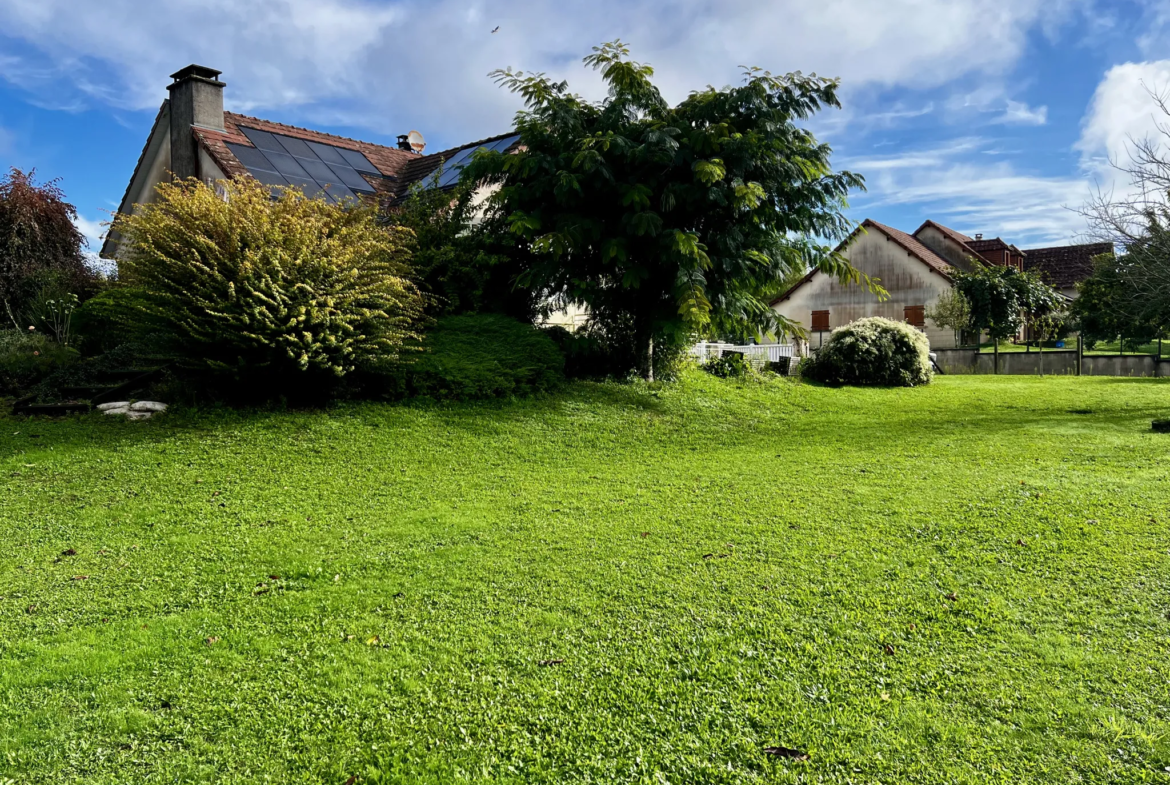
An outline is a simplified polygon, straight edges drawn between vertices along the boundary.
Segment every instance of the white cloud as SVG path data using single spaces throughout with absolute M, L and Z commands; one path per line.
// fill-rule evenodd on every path
M 1007 72 L 1023 52 L 1028 30 L 1053 24 L 1090 0 L 885 0 L 821 0 L 815 3 L 754 0 L 605 0 L 550 2 L 541 0 L 434 0 L 428 2 L 337 0 L 209 0 L 200 4 L 181 0 L 78 2 L 74 0 L 8 0 L 0 5 L 0 24 L 8 36 L 24 40 L 25 52 L 3 70 L 7 77 L 70 107 L 69 97 L 55 97 L 69 84 L 88 100 L 124 108 L 151 109 L 163 98 L 166 75 L 192 61 L 224 70 L 230 104 L 246 111 L 301 107 L 312 115 L 397 133 L 411 127 L 459 138 L 505 127 L 518 103 L 486 80 L 487 71 L 508 65 L 570 78 L 575 90 L 598 93 L 597 80 L 584 78 L 579 59 L 596 43 L 620 37 L 632 44 L 636 56 L 655 65 L 668 97 L 678 100 L 695 87 L 739 81 L 739 64 L 755 64 L 777 72 L 798 69 L 843 77 L 848 85 L 938 86 L 965 74 Z
M 79 215 L 73 221 L 75 226 L 82 234 L 85 238 L 89 250 L 96 253 L 100 248 L 106 230 L 101 221 L 88 219 L 83 216 Z
M 1080 237 L 1086 229 L 1084 219 L 1072 209 L 1080 206 L 1088 194 L 1088 181 L 1081 177 L 1047 177 L 1019 171 L 1009 162 L 976 157 L 984 140 L 967 138 L 933 148 L 888 156 L 848 161 L 847 168 L 867 174 L 868 194 L 853 199 L 854 206 L 863 212 L 883 208 L 915 208 L 923 219 L 930 218 L 965 233 L 1001 237 L 1020 246 L 1068 243 Z M 916 227 L 900 227 L 911 231 Z
M 1160 125 L 1170 125 L 1170 119 L 1162 115 L 1151 96 L 1151 91 L 1157 94 L 1170 89 L 1170 59 L 1138 63 L 1127 63 L 1115 66 L 1108 71 L 1098 86 L 1082 124 L 1082 134 L 1076 146 L 1082 157 L 1081 164 L 1086 173 L 1096 178 L 1106 187 L 1125 187 L 1126 183 L 1118 181 L 1109 161 L 1125 162 L 1131 141 L 1160 136 Z
M 991 122 L 994 124 L 1033 125 L 1035 126 L 1045 125 L 1047 121 L 1047 106 L 1043 106 L 1033 109 L 1023 102 L 1008 100 L 1006 110 Z

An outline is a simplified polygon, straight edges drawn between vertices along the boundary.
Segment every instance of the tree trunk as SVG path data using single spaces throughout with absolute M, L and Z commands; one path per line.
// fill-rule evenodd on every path
M 654 382 L 654 341 L 652 336 L 648 342 L 646 366 L 646 377 L 648 382 Z

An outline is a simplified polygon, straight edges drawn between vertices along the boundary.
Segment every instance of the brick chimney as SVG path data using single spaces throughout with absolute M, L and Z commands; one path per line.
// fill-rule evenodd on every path
M 191 127 L 198 127 L 224 131 L 223 112 L 223 89 L 226 85 L 217 79 L 222 72 L 209 68 L 193 64 L 171 75 L 173 83 L 168 85 L 170 110 L 171 171 L 176 178 L 200 177 L 198 150 Z

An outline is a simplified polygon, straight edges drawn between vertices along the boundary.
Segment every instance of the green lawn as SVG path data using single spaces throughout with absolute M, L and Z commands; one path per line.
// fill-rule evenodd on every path
M 59 421 L 0 419 L 0 782 L 31 783 L 359 783 L 488 782 L 531 783 L 1166 783 L 1170 776 L 1170 436 L 1150 433 L 1149 420 L 1170 414 L 1170 386 L 1155 379 L 944 377 L 926 389 L 832 390 L 780 381 L 743 385 L 696 375 L 663 390 L 580 383 L 553 397 L 517 403 L 439 406 L 347 405 L 325 412 L 177 412 L 147 423 L 114 422 L 95 416 Z M 761 749 L 779 745 L 808 752 L 804 762 L 768 756 Z

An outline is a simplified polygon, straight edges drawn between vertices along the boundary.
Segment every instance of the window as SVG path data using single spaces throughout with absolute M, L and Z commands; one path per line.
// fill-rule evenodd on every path
M 812 311 L 812 322 L 811 329 L 814 331 L 827 331 L 830 329 L 829 324 L 829 310 Z
M 915 327 L 924 328 L 925 324 L 924 306 L 908 306 L 904 308 L 904 318 L 906 322 Z

